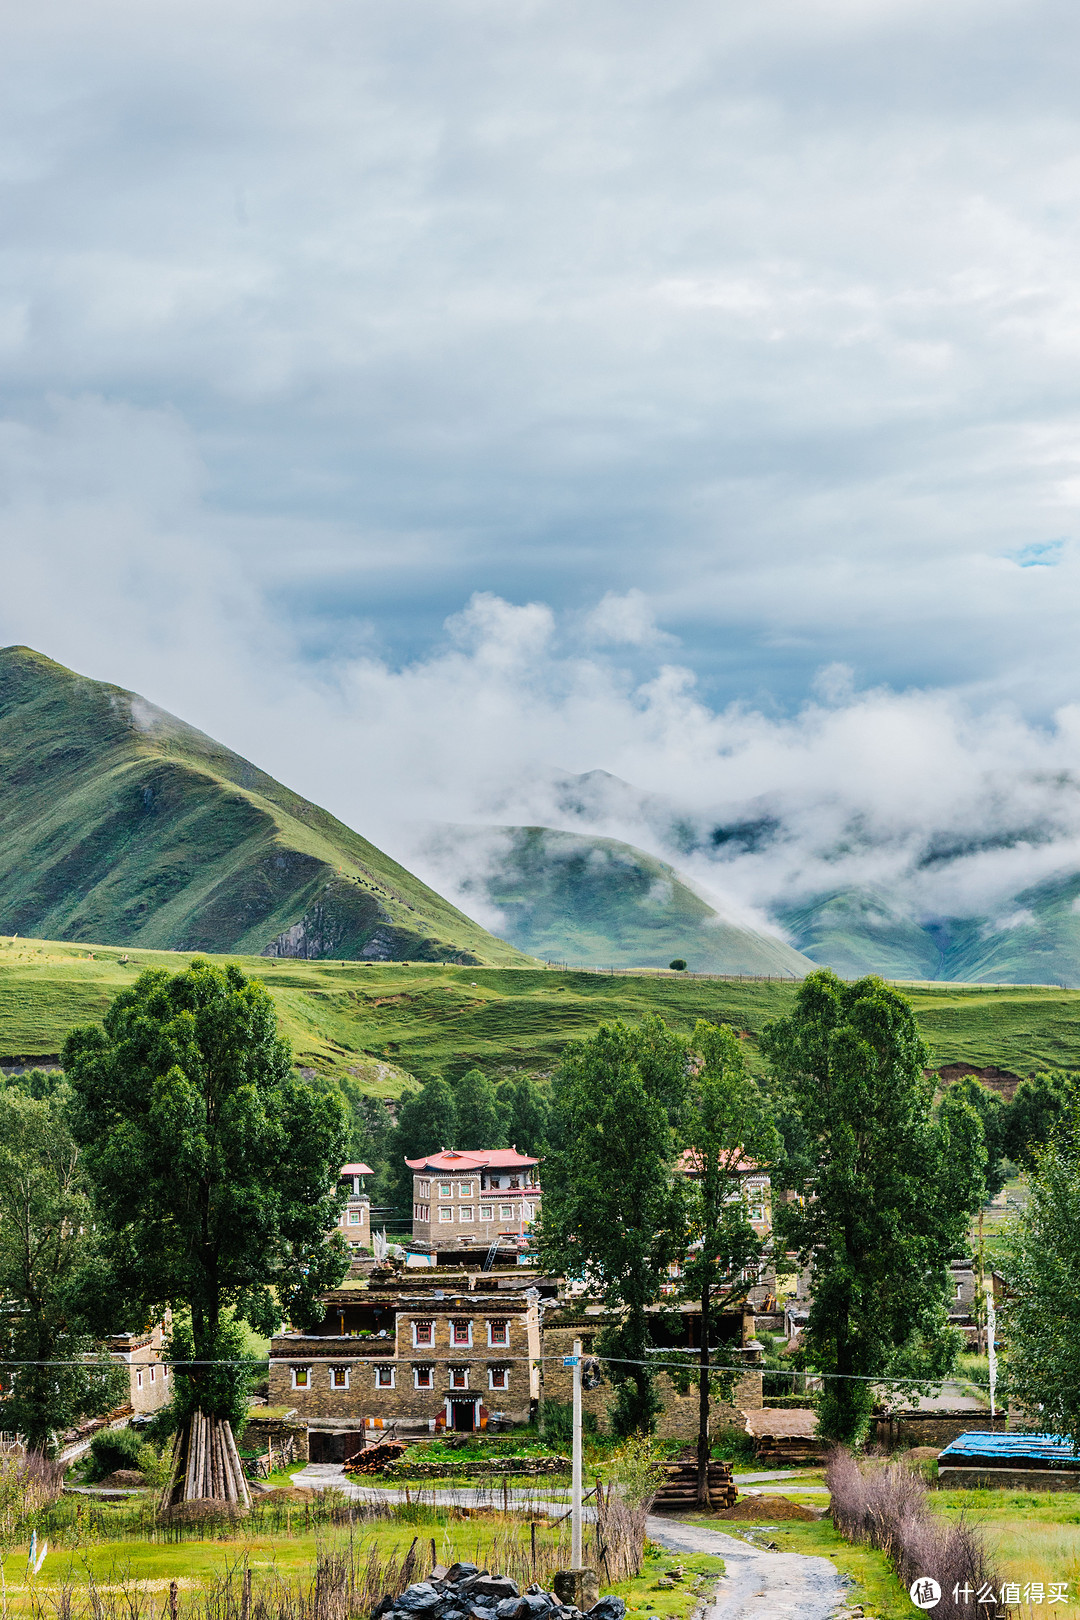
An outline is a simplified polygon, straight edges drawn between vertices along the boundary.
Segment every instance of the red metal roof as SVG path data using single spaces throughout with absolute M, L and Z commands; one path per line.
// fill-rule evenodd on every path
M 372 1175 L 375 1173 L 372 1168 L 362 1163 L 352 1163 L 343 1165 L 339 1173 L 342 1176 Z
M 520 1154 L 514 1148 L 502 1150 L 443 1150 L 428 1157 L 405 1161 L 408 1166 L 417 1171 L 426 1169 L 456 1173 L 487 1168 L 512 1169 L 538 1165 L 539 1159 Z

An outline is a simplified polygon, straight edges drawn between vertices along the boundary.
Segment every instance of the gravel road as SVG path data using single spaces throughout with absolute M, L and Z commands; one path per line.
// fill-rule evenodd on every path
M 834 1565 L 826 1559 L 799 1554 L 767 1551 L 720 1532 L 688 1524 L 666 1516 L 654 1515 L 646 1522 L 650 1538 L 676 1552 L 712 1553 L 725 1559 L 726 1574 L 720 1583 L 716 1600 L 706 1613 L 705 1620 L 825 1620 L 846 1603 L 846 1591 Z

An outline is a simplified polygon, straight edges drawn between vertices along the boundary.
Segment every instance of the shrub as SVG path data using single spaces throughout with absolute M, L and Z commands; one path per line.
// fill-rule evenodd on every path
M 142 1435 L 127 1427 L 103 1429 L 94 1436 L 90 1444 L 92 1478 L 101 1479 L 119 1469 L 135 1469 L 140 1466 L 139 1457 L 145 1441 Z
M 545 1400 L 542 1411 L 542 1432 L 546 1441 L 552 1441 L 569 1445 L 572 1441 L 573 1415 L 572 1404 Z M 583 1434 L 595 1434 L 597 1430 L 597 1420 L 595 1414 L 585 1411 L 582 1416 Z
M 962 1518 L 949 1525 L 931 1513 L 926 1502 L 926 1481 L 900 1459 L 877 1465 L 860 1465 L 849 1451 L 839 1447 L 830 1453 L 826 1471 L 833 1521 L 841 1536 L 852 1542 L 864 1542 L 885 1552 L 905 1588 L 921 1576 L 934 1578 L 943 1590 L 939 1606 L 935 1606 L 935 1620 L 971 1620 L 971 1605 L 953 1601 L 955 1587 L 1000 1586 L 991 1569 L 987 1550 L 975 1529 Z

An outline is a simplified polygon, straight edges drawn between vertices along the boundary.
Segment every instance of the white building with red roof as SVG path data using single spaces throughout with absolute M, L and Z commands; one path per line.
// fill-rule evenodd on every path
M 422 1158 L 405 1161 L 413 1173 L 413 1240 L 437 1246 L 489 1243 L 500 1237 L 525 1237 L 540 1214 L 541 1190 L 538 1172 L 539 1159 L 510 1150 L 442 1150 Z
M 368 1251 L 371 1246 L 370 1197 L 366 1189 L 366 1178 L 374 1174 L 372 1168 L 361 1162 L 344 1164 L 339 1171 L 339 1179 L 344 1199 L 339 1212 L 338 1228 L 351 1249 Z

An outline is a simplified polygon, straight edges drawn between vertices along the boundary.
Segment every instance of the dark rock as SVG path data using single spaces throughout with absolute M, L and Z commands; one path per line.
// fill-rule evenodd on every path
M 436 1564 L 428 1578 L 429 1582 L 433 1584 L 437 1582 L 445 1582 L 448 1576 L 448 1569 L 440 1564 Z
M 372 1611 L 371 1620 L 381 1620 L 381 1617 L 387 1614 L 394 1608 L 395 1602 L 395 1598 L 390 1595 L 385 1595 L 375 1607 Z
M 408 1614 L 426 1613 L 435 1610 L 441 1602 L 441 1594 L 429 1582 L 421 1582 L 409 1586 L 395 1601 L 394 1607 Z
M 477 1565 L 470 1563 L 459 1563 L 454 1564 L 447 1570 L 445 1578 L 449 1583 L 458 1583 L 470 1577 L 477 1576 L 481 1573 Z
M 522 1601 L 525 1606 L 525 1613 L 535 1620 L 552 1612 L 558 1606 L 554 1597 L 540 1590 L 534 1591 L 530 1587 Z
M 469 1588 L 470 1596 L 474 1598 L 490 1598 L 496 1601 L 511 1597 L 520 1598 L 520 1590 L 516 1582 L 507 1576 L 486 1575 L 471 1582 Z
M 496 1605 L 496 1611 L 497 1620 L 523 1620 L 530 1612 L 527 1600 L 523 1598 L 510 1596 L 499 1601 Z
M 624 1620 L 626 1609 L 625 1603 L 621 1598 L 609 1595 L 601 1598 L 588 1612 L 590 1620 Z

